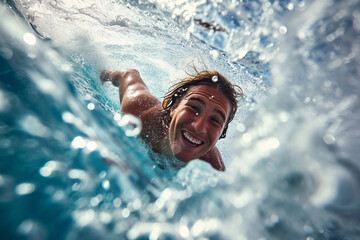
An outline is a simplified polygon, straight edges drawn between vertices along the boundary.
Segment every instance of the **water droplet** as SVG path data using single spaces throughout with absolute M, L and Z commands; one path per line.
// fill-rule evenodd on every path
M 241 123 L 240 122 L 237 126 L 237 130 L 240 132 L 244 132 L 246 129 L 245 125 Z
M 290 10 L 290 11 L 294 10 L 294 3 L 289 3 L 287 6 L 288 10 Z
M 106 180 L 102 182 L 102 185 L 103 189 L 108 190 L 110 188 L 110 184 L 109 180 Z
M 126 218 L 130 216 L 130 210 L 128 208 L 124 208 L 122 211 L 122 215 L 125 219 Z
M 211 56 L 213 60 L 216 60 L 218 58 L 219 54 L 219 52 L 215 50 L 211 50 L 210 53 Z
M 122 203 L 121 199 L 119 198 L 115 198 L 113 201 L 114 208 L 115 207 L 120 207 Z
M 70 73 L 73 71 L 73 70 L 72 66 L 69 64 L 63 64 L 61 65 L 61 69 L 63 72 Z
M 26 195 L 32 193 L 35 189 L 35 185 L 31 183 L 22 183 L 18 185 L 17 185 L 15 189 L 15 193 L 19 195 Z
M 112 218 L 111 214 L 108 212 L 103 211 L 99 214 L 99 218 L 102 223 L 107 224 L 111 222 Z
M 92 197 L 90 200 L 90 202 L 91 206 L 96 207 L 100 202 L 99 198 L 95 197 Z
M 289 120 L 290 116 L 287 112 L 281 112 L 279 115 L 280 121 L 285 122 L 287 122 Z
M 114 118 L 115 121 L 119 121 L 121 118 L 121 114 L 117 113 L 116 113 L 113 118 Z
M 72 179 L 74 183 L 72 187 L 72 190 L 77 191 L 79 190 L 80 191 L 86 190 L 91 181 L 90 177 L 88 173 L 82 170 L 78 169 L 71 169 L 68 173 L 69 180 L 70 179 Z
M 25 42 L 26 43 L 29 45 L 35 45 L 36 41 L 36 37 L 32 34 L 30 33 L 26 33 L 23 35 L 23 39 Z
M 218 82 L 218 75 L 217 77 L 216 75 L 212 77 L 212 82 Z
M 279 29 L 279 31 L 281 34 L 285 34 L 287 32 L 287 28 L 285 26 L 281 26 Z
M 140 119 L 134 116 L 129 114 L 125 114 L 125 116 L 124 114 L 119 122 L 118 120 L 118 126 L 122 127 L 124 130 L 126 135 L 130 137 L 132 137 L 136 136 L 141 132 L 142 128 L 142 123 Z
M 71 144 L 72 147 L 77 148 L 85 148 L 86 144 L 86 143 L 83 137 L 79 136 L 75 137 Z
M 74 123 L 75 119 L 75 117 L 72 113 L 65 111 L 67 112 L 63 112 L 62 114 L 62 118 L 65 122 L 70 123 Z
M 47 234 L 45 228 L 38 222 L 31 219 L 27 219 L 21 223 L 17 229 L 17 233 L 21 235 L 26 239 L 45 239 Z
M 42 175 L 44 177 L 49 177 L 52 173 L 52 169 L 48 168 L 50 167 L 45 166 L 43 167 L 39 170 L 40 175 Z
M 79 183 L 75 183 L 73 184 L 71 189 L 74 191 L 78 191 L 80 188 L 80 184 Z
M 330 145 L 335 143 L 335 137 L 329 134 L 328 134 L 323 137 L 323 141 L 327 144 Z
M 104 178 L 105 178 L 107 174 L 106 171 L 102 171 L 99 173 L 99 177 L 103 179 Z
M 141 208 L 142 204 L 141 200 L 138 198 L 134 200 L 136 201 L 133 202 L 133 206 L 134 210 L 139 210 Z
M 179 229 L 179 232 L 182 238 L 183 237 L 184 239 L 188 238 L 190 232 L 188 227 L 184 225 L 181 225 Z
M 92 209 L 88 209 L 86 210 L 79 210 L 74 212 L 73 215 L 74 219 L 80 227 L 81 226 L 85 226 L 91 224 L 95 219 L 96 215 L 94 210 Z
M 251 142 L 252 138 L 252 135 L 248 133 L 245 133 L 242 137 L 242 139 L 246 142 Z
M 46 162 L 42 168 L 40 168 L 39 173 L 44 177 L 48 177 L 52 176 L 55 171 L 60 171 L 65 169 L 65 165 L 61 162 L 53 160 Z
M 44 125 L 42 123 L 38 117 L 34 115 L 28 115 L 19 121 L 21 121 L 21 124 L 25 131 L 35 136 L 43 137 L 47 137 L 50 136 L 51 132 L 49 128 L 48 128 Z
M 194 114 L 197 116 L 200 114 L 197 112 Z
M 89 103 L 87 106 L 88 109 L 90 110 L 94 110 L 95 109 L 95 105 L 93 103 Z
M 91 151 L 93 151 L 97 149 L 97 143 L 94 141 L 89 141 L 86 146 L 87 149 Z

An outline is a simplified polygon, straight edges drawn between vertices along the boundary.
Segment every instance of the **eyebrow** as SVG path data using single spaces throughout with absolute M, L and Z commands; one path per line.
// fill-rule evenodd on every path
M 217 109 L 215 109 L 215 113 L 216 111 L 223 119 L 225 123 L 226 119 L 226 118 L 224 114 L 221 110 Z M 192 97 L 188 100 L 192 100 L 197 101 L 204 105 L 205 105 L 205 103 L 202 99 L 194 97 Z

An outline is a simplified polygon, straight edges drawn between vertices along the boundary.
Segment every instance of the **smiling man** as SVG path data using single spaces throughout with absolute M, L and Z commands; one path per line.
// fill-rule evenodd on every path
M 222 171 L 226 169 L 220 153 L 215 145 L 218 140 L 225 137 L 229 122 L 233 120 L 237 109 L 237 98 L 243 95 L 242 89 L 238 86 L 233 84 L 224 76 L 216 71 L 202 71 L 183 79 L 178 83 L 172 86 L 161 104 L 159 99 L 152 95 L 137 70 L 133 69 L 121 71 L 102 71 L 100 78 L 102 82 L 111 81 L 114 85 L 119 87 L 119 93 L 121 105 L 121 112 L 129 113 L 140 118 L 143 124 L 143 128 L 141 134 L 142 139 L 150 146 L 154 152 L 162 154 L 169 158 L 174 156 L 182 162 L 188 162 L 195 159 L 200 159 L 210 163 L 213 168 Z

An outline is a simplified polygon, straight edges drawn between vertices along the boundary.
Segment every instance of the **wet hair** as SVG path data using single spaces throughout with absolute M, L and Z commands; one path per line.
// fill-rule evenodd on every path
M 238 98 L 244 95 L 242 90 L 240 86 L 233 84 L 223 75 L 216 71 L 204 70 L 199 72 L 195 69 L 196 73 L 192 75 L 188 73 L 189 77 L 183 79 L 179 82 L 171 86 L 168 91 L 165 95 L 162 104 L 163 109 L 168 113 L 170 113 L 171 107 L 177 102 L 181 100 L 191 86 L 204 85 L 209 85 L 217 88 L 221 90 L 224 95 L 228 98 L 232 106 L 231 112 L 230 112 L 228 120 L 225 125 L 224 129 L 219 139 L 226 137 L 227 128 L 229 123 L 234 119 L 237 109 L 238 105 Z

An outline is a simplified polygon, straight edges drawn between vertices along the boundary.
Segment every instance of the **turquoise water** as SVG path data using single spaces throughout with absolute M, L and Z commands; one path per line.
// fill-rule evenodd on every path
M 2 1 L 0 12 L 0 217 L 1 239 L 312 239 L 357 239 L 360 233 L 359 119 L 360 5 L 358 1 L 155 1 L 57 1 L 46 3 L 42 1 Z M 227 138 L 218 142 L 227 167 L 226 173 L 215 172 L 206 162 L 193 161 L 184 168 L 161 170 L 151 158 L 153 154 L 144 147 L 136 136 L 141 127 L 137 119 L 119 114 L 120 105 L 116 88 L 99 82 L 99 73 L 104 69 L 137 68 L 155 96 L 162 97 L 171 83 L 184 76 L 194 62 L 197 66 L 217 69 L 243 88 L 246 96 L 241 102 L 238 115 L 230 126 Z

